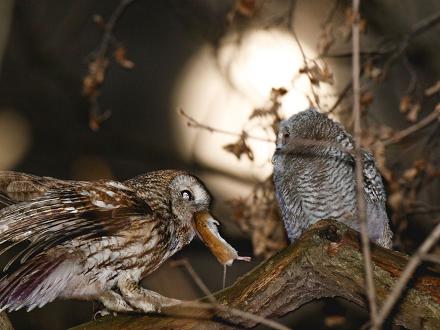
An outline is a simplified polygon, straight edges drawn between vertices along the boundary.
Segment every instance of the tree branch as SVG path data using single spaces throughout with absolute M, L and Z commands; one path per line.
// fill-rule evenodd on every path
M 238 314 L 229 312 L 231 308 L 263 317 L 277 317 L 297 309 L 303 305 L 314 300 L 327 297 L 341 297 L 366 308 L 365 274 L 358 233 L 342 224 L 331 220 L 322 220 L 305 232 L 299 240 L 242 277 L 233 285 L 215 294 L 216 301 L 225 308 L 198 308 L 197 304 L 170 308 L 164 311 L 167 315 L 121 315 L 117 317 L 108 317 L 79 326 L 75 330 L 126 329 L 210 329 L 228 329 L 239 326 L 246 328 L 254 326 L 256 321 Z M 410 288 L 403 293 L 393 315 L 393 322 L 410 329 L 435 329 L 440 327 L 440 273 L 428 269 L 418 273 L 416 278 L 411 281 Z M 375 284 L 377 291 L 377 301 L 381 306 L 399 279 L 409 259 L 403 254 L 372 245 L 372 256 Z
M 361 123 L 360 94 L 360 30 L 359 23 L 360 15 L 359 10 L 360 4 L 360 0 L 353 0 L 353 13 L 352 38 L 353 55 L 352 62 L 353 98 L 354 133 L 355 149 L 355 154 L 356 194 L 356 199 L 361 233 L 364 264 L 366 274 L 365 279 L 369 304 L 372 325 L 376 323 L 377 316 L 376 295 L 371 258 L 370 243 L 368 235 L 366 207 L 366 202 L 364 188 L 363 161 L 361 143 L 362 132 Z

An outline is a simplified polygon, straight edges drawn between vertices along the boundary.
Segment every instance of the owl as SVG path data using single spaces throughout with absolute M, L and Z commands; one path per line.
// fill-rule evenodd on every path
M 0 172 L 0 255 L 15 246 L 19 251 L 3 267 L 3 276 L 0 280 L 0 310 L 17 310 L 24 307 L 30 310 L 44 305 L 57 298 L 69 299 L 98 300 L 109 310 L 117 312 L 144 312 L 159 311 L 163 307 L 178 304 L 179 300 L 165 297 L 139 286 L 139 281 L 159 267 L 162 263 L 190 242 L 195 235 L 199 235 L 221 262 L 228 265 L 235 259 L 249 260 L 247 257 L 239 257 L 234 249 L 219 236 L 216 227 L 217 222 L 210 214 L 211 196 L 201 181 L 196 177 L 186 172 L 174 170 L 162 170 L 148 173 L 123 182 L 103 180 L 93 182 L 79 181 L 67 181 L 12 172 Z
M 310 108 L 292 116 L 288 119 L 281 122 L 279 126 L 276 143 L 276 150 L 273 157 L 275 190 L 285 228 L 291 242 L 295 241 L 310 225 L 321 219 L 335 219 L 358 231 L 360 227 L 357 208 L 355 170 L 354 143 L 352 136 L 346 132 L 342 126 L 314 108 Z M 386 211 L 386 197 L 383 183 L 372 154 L 362 149 L 364 190 L 363 195 L 366 202 L 366 218 L 369 238 L 376 243 L 390 249 L 392 245 L 392 236 Z

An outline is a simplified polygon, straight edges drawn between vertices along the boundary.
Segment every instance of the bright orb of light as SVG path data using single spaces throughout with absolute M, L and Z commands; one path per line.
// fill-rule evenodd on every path
M 258 125 L 249 126 L 248 118 L 254 109 L 267 106 L 272 88 L 285 88 L 288 92 L 282 99 L 281 113 L 286 117 L 309 107 L 310 84 L 308 78 L 298 73 L 303 64 L 301 52 L 291 34 L 277 30 L 253 30 L 240 35 L 232 34 L 224 38 L 216 51 L 210 46 L 203 46 L 184 69 L 181 78 L 177 81 L 174 103 L 176 109 L 182 109 L 189 115 L 205 125 L 227 131 L 239 133 L 244 127 L 249 134 L 264 138 L 274 139 L 273 134 L 264 130 Z M 253 151 L 255 160 L 251 161 L 244 156 L 239 160 L 232 154 L 224 150 L 222 146 L 237 141 L 236 137 L 224 134 L 214 133 L 202 129 L 187 127 L 185 118 L 178 115 L 176 110 L 176 139 L 183 156 L 188 160 L 194 160 L 208 167 L 242 177 L 263 179 L 273 171 L 270 160 L 274 150 L 274 143 L 250 139 L 249 144 Z M 311 51 L 303 45 L 308 56 L 313 58 Z

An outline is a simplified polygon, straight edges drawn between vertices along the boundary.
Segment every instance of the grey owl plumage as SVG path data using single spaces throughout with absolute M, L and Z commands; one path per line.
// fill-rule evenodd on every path
M 279 203 L 285 227 L 291 242 L 297 239 L 306 228 L 321 219 L 335 219 L 358 231 L 360 227 L 357 216 L 354 147 L 354 142 L 352 136 L 346 132 L 342 126 L 315 109 L 312 108 L 294 115 L 280 123 L 277 139 L 277 147 L 273 158 L 274 168 L 274 182 L 277 199 Z M 374 157 L 367 150 L 362 150 L 363 161 L 364 193 L 366 203 L 368 234 L 372 241 L 387 248 L 392 248 L 392 234 L 385 208 L 386 196 L 381 177 L 375 163 Z

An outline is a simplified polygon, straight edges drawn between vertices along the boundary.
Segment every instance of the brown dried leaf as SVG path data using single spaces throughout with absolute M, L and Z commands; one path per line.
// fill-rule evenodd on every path
M 360 98 L 360 102 L 362 107 L 367 107 L 373 102 L 374 98 L 374 97 L 373 93 L 369 90 L 368 90 L 364 92 L 363 91 Z
M 115 52 L 114 53 L 114 57 L 117 63 L 126 69 L 133 69 L 135 65 L 133 61 L 128 60 L 126 56 L 127 50 L 125 47 L 119 46 L 121 47 L 116 48 Z
M 90 97 L 97 95 L 97 90 L 103 82 L 105 78 L 106 69 L 108 68 L 109 60 L 103 57 L 99 57 L 89 63 L 87 75 L 83 78 L 83 94 Z
M 321 68 L 320 66 L 315 63 L 311 64 L 313 65 L 310 65 L 303 67 L 298 70 L 300 71 L 298 72 L 307 74 L 312 84 L 319 86 L 320 82 L 325 83 L 327 83 L 331 85 L 334 83 L 334 76 L 326 62 L 325 64 L 324 62 L 324 67 Z
M 104 19 L 101 15 L 97 14 L 93 15 L 92 19 L 95 24 L 100 28 L 104 29 L 105 28 L 105 24 L 106 24 Z
M 241 159 L 242 155 L 244 155 L 248 157 L 251 161 L 254 160 L 254 156 L 252 151 L 250 147 L 248 145 L 246 141 L 246 135 L 244 134 L 234 143 L 228 144 L 224 146 L 223 145 L 223 149 L 233 154 L 238 158 L 236 159 Z
M 382 69 L 376 66 L 375 67 L 371 61 L 367 61 L 364 66 L 364 70 L 366 77 L 376 82 L 380 81 L 383 71 Z
M 344 316 L 340 315 L 333 315 L 326 317 L 324 321 L 326 327 L 339 327 L 344 325 L 346 321 L 346 319 Z
M 396 212 L 398 212 L 401 208 L 404 197 L 401 191 L 400 190 L 395 192 L 394 192 L 389 196 L 388 201 L 389 206 Z
M 412 168 L 406 169 L 403 174 L 402 177 L 406 182 L 412 182 L 416 177 L 418 173 L 418 172 L 417 168 L 413 167 Z
M 416 122 L 418 118 L 418 114 L 419 114 L 421 110 L 421 106 L 420 103 L 416 103 L 412 104 L 406 116 L 406 119 L 410 122 Z
M 272 88 L 271 91 L 271 100 L 273 101 L 277 100 L 281 97 L 284 96 L 288 92 L 286 88 L 282 87 L 278 87 L 280 88 Z
M 409 95 L 405 95 L 401 98 L 399 108 L 401 113 L 406 113 L 408 112 L 410 108 L 412 103 L 411 98 Z
M 435 94 L 440 92 L 440 80 L 438 80 L 435 84 L 426 89 L 424 93 L 425 95 L 425 96 L 429 97 Z
M 256 0 L 238 0 L 236 3 L 236 11 L 241 15 L 245 17 L 251 17 L 255 15 L 256 11 Z

